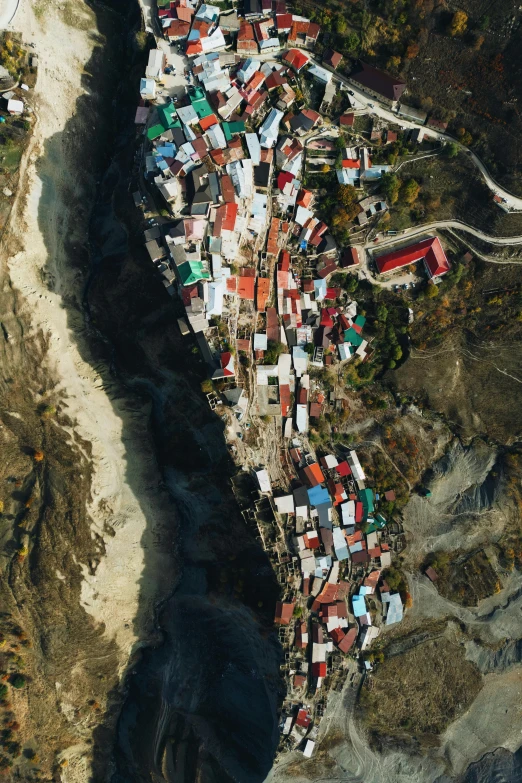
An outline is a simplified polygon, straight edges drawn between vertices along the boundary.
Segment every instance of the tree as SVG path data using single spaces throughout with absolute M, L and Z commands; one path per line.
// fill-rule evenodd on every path
M 455 36 L 462 35 L 466 31 L 467 27 L 468 17 L 466 13 L 462 10 L 458 10 L 454 14 L 449 27 L 449 32 L 451 36 Z
M 269 340 L 267 344 L 267 349 L 265 352 L 264 363 L 268 365 L 276 365 L 280 354 L 284 352 L 285 347 L 281 342 Z
M 437 285 L 433 284 L 432 284 L 428 286 L 426 294 L 429 299 L 434 298 L 438 296 L 439 292 Z
M 411 60 L 418 56 L 420 50 L 420 46 L 415 42 L 411 42 L 407 47 L 405 54 L 406 59 Z
M 350 185 L 339 185 L 337 192 L 337 196 L 338 200 L 343 206 L 348 207 L 355 203 L 357 200 L 357 192 L 354 186 Z
M 453 158 L 457 156 L 459 151 L 459 147 L 457 143 L 453 142 L 451 142 L 446 145 L 445 150 L 446 157 Z
M 399 361 L 402 357 L 403 353 L 401 348 L 400 345 L 396 345 L 393 350 L 393 358 L 395 361 Z
M 42 462 L 44 458 L 44 454 L 43 451 L 39 450 L 35 450 L 33 454 L 33 457 L 36 462 Z
M 213 385 L 211 380 L 209 379 L 205 379 L 207 380 L 202 381 L 200 385 L 201 387 L 201 391 L 206 394 L 214 392 L 213 391 Z
M 346 32 L 347 24 L 345 19 L 343 15 L 337 13 L 335 23 L 335 29 L 338 35 L 342 35 Z
M 397 56 L 393 56 L 388 59 L 386 66 L 387 70 L 394 72 L 398 71 L 400 67 L 401 63 L 401 58 Z
M 8 693 L 8 689 L 6 685 L 4 684 L 0 684 L 0 703 L 3 702 L 6 698 Z
M 15 674 L 12 679 L 11 683 L 14 688 L 20 689 L 24 687 L 26 683 L 26 679 L 23 675 L 19 674 Z
M 359 50 L 360 42 L 359 36 L 355 32 L 351 32 L 345 39 L 344 44 L 344 50 L 348 52 L 348 53 L 352 52 L 356 52 Z
M 388 314 L 388 308 L 382 303 L 380 304 L 379 304 L 376 311 L 377 317 L 379 321 L 384 322 L 387 320 Z
M 381 181 L 383 190 L 389 203 L 393 204 L 397 202 L 399 196 L 399 192 L 402 184 L 401 180 L 394 174 L 389 173 L 385 173 L 382 177 Z
M 326 173 L 330 172 L 330 166 L 327 164 L 323 164 L 323 165 L 321 169 L 322 173 Z
M 411 178 L 404 185 L 402 194 L 405 202 L 411 205 L 417 200 L 420 190 L 420 186 L 417 181 Z

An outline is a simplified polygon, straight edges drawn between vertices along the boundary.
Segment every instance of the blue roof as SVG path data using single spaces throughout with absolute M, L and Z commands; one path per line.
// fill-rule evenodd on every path
M 349 559 L 349 556 L 346 539 L 343 532 L 338 526 L 333 529 L 333 542 L 335 550 L 336 555 L 339 561 Z
M 360 595 L 353 595 L 352 598 L 353 614 L 354 612 L 355 617 L 360 617 L 366 614 L 368 610 L 367 609 L 364 596 Z
M 330 501 L 328 490 L 320 485 L 307 490 L 308 492 L 309 500 L 311 505 L 315 506 L 326 503 Z

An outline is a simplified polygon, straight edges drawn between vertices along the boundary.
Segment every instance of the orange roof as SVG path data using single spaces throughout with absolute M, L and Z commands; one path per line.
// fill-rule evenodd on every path
M 176 10 L 177 17 L 180 21 L 184 21 L 190 23 L 193 15 L 195 11 L 191 8 L 178 7 L 174 10 Z
M 206 130 L 214 125 L 218 124 L 218 120 L 214 114 L 212 114 L 207 116 L 200 119 L 199 122 L 200 127 L 204 130 Z
M 236 293 L 237 289 L 237 277 L 235 276 L 231 276 L 226 278 L 226 285 L 227 293 Z
M 358 160 L 343 160 L 342 163 L 342 167 L 344 168 L 359 169 L 360 167 L 360 161 Z
M 238 35 L 238 41 L 255 40 L 254 33 L 253 25 L 243 20 L 240 25 L 240 29 Z
M 249 277 L 241 276 L 238 280 L 238 284 L 237 291 L 240 297 L 240 298 L 251 301 L 254 301 L 255 277 Z
M 273 255 L 277 255 L 278 251 L 278 244 L 277 246 L 280 225 L 281 221 L 277 218 L 272 218 L 271 224 L 268 236 L 267 245 L 267 252 Z
M 256 71 L 245 87 L 246 92 L 255 92 L 264 82 L 266 78 L 264 74 L 260 71 Z
M 256 309 L 260 312 L 264 312 L 266 307 L 266 303 L 268 299 L 270 290 L 270 278 L 258 277 L 257 280 L 257 288 Z
M 304 472 L 312 486 L 316 486 L 324 481 L 324 475 L 318 463 L 313 463 L 307 466 L 304 470 Z
M 307 209 L 310 204 L 313 196 L 311 191 L 305 189 L 301 189 L 298 194 L 298 197 L 296 202 L 297 206 L 301 206 Z
M 295 602 L 291 603 L 276 602 L 275 619 L 274 621 L 276 624 L 287 625 L 289 624 L 292 617 L 295 606 Z
M 200 41 L 196 41 L 195 43 L 190 43 L 187 47 L 186 52 L 187 56 L 191 56 L 202 52 L 202 46 Z

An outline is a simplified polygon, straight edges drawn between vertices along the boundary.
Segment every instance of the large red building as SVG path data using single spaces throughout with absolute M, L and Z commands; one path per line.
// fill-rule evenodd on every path
M 442 246 L 438 237 L 427 239 L 394 252 L 379 256 L 375 259 L 377 267 L 379 273 L 383 274 L 409 265 L 423 259 L 430 277 L 435 277 L 444 274 L 449 271 L 450 265 Z

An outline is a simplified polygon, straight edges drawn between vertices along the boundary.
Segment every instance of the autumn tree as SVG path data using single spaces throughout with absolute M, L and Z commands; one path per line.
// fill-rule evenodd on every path
M 404 185 L 402 192 L 402 196 L 404 200 L 407 204 L 413 204 L 417 200 L 420 190 L 420 186 L 415 179 L 411 178 Z
M 321 169 L 322 173 L 326 173 L 330 172 L 330 166 L 327 164 L 323 164 L 323 165 Z
M 345 207 L 351 206 L 357 199 L 357 191 L 355 187 L 351 185 L 339 185 L 337 192 L 337 198 L 340 204 L 341 204 Z
M 428 286 L 428 288 L 426 294 L 428 298 L 434 298 L 438 296 L 439 292 L 437 285 L 433 284 L 432 284 Z
M 466 13 L 461 10 L 457 10 L 453 16 L 449 27 L 449 31 L 450 35 L 454 37 L 462 34 L 466 31 L 467 27 L 468 17 Z
M 406 48 L 405 57 L 409 60 L 413 59 L 418 56 L 420 49 L 419 45 L 415 42 L 411 42 Z
M 393 56 L 388 59 L 386 66 L 387 70 L 394 72 L 398 71 L 400 67 L 401 63 L 401 58 L 397 56 Z

